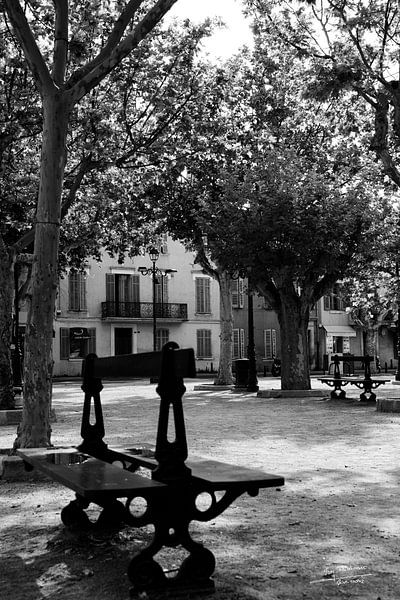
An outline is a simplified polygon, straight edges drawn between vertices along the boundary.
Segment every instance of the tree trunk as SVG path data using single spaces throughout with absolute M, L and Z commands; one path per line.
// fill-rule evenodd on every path
M 311 389 L 309 369 L 309 357 L 307 331 L 308 325 L 309 309 L 304 309 L 294 291 L 288 290 L 284 293 L 280 290 L 281 304 L 278 316 L 281 332 L 281 386 L 282 390 L 307 390 Z
M 220 355 L 218 375 L 214 383 L 216 385 L 233 385 L 232 366 L 232 347 L 233 325 L 232 300 L 231 289 L 231 278 L 228 272 L 224 271 L 219 271 L 220 303 Z
M 13 286 L 14 281 L 13 276 L 13 261 L 0 234 L 0 409 L 9 409 L 14 408 L 13 378 L 11 364 L 12 314 Z
M 371 373 L 376 373 L 377 369 L 376 368 L 377 344 L 377 329 L 374 327 L 369 327 L 365 332 L 365 345 L 364 354 L 369 355 L 375 359 L 370 363 L 370 367 Z
M 22 420 L 18 428 L 17 437 L 14 444 L 14 449 L 21 447 L 49 447 L 51 433 L 50 418 L 53 360 L 52 354 L 54 310 L 58 277 L 58 253 L 62 184 L 66 155 L 65 147 L 69 108 L 61 94 L 56 92 L 43 97 L 44 115 L 40 183 L 35 230 L 34 258 L 32 269 L 32 283 L 25 341 L 24 380 L 24 403 Z

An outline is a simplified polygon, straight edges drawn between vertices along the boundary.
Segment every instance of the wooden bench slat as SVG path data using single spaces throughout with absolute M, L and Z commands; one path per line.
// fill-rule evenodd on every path
M 245 483 L 254 484 L 258 487 L 263 488 L 284 485 L 284 478 L 282 477 L 266 473 L 260 470 L 252 469 L 212 460 L 205 459 L 198 462 L 191 460 L 186 462 L 191 469 L 193 478 L 212 485 L 213 489 L 230 489 L 238 485 Z
M 132 492 L 146 492 L 146 496 L 151 490 L 156 491 L 166 485 L 130 472 L 113 465 L 75 451 L 71 452 L 53 452 L 45 451 L 40 453 L 36 448 L 34 452 L 27 452 L 23 449 L 18 451 L 19 455 L 28 462 L 57 481 L 63 484 L 82 496 L 90 498 L 111 496 L 109 498 L 125 497 Z
M 284 477 L 269 474 L 259 470 L 234 465 L 201 457 L 193 457 L 186 461 L 186 465 L 191 469 L 191 475 L 192 479 L 204 482 L 210 485 L 214 490 L 225 489 L 230 489 L 240 484 L 249 483 L 256 485 L 261 488 L 284 485 Z M 152 470 L 156 468 L 158 463 L 154 458 L 143 456 L 140 452 L 140 448 L 134 448 L 130 449 L 113 447 L 108 449 L 115 454 L 116 458 L 132 460 L 141 466 Z

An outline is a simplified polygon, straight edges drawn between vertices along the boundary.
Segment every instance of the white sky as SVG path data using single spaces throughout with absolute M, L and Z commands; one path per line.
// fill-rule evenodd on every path
M 195 22 L 199 22 L 203 20 L 207 17 L 221 17 L 226 24 L 226 29 L 222 29 L 217 33 L 213 35 L 205 45 L 205 50 L 216 57 L 220 56 L 225 58 L 231 55 L 239 49 L 243 44 L 251 44 L 251 40 L 252 36 L 248 24 L 245 19 L 241 10 L 241 0 L 178 0 L 166 16 L 166 18 L 176 17 L 181 19 L 188 18 Z

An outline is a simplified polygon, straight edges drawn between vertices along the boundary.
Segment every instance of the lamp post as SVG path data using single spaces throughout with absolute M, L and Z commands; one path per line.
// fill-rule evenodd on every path
M 161 285 L 163 285 L 163 277 L 171 273 L 178 272 L 174 269 L 168 269 L 162 270 L 157 267 L 156 264 L 160 254 L 157 248 L 153 247 L 149 249 L 149 255 L 152 265 L 150 268 L 146 267 L 139 267 L 138 270 L 143 276 L 149 275 L 152 279 L 152 309 L 153 331 L 153 351 L 156 351 L 157 341 L 156 342 L 157 332 L 157 322 L 156 299 L 156 286 L 158 282 L 157 276 L 160 276 L 161 280 Z
M 14 301 L 14 352 L 12 365 L 13 375 L 13 381 L 14 391 L 16 395 L 20 395 L 22 387 L 22 371 L 20 347 L 19 330 L 19 276 L 20 270 L 19 265 L 16 261 L 14 268 L 14 282 L 15 286 Z
M 236 272 L 231 275 L 232 279 L 247 278 L 247 295 L 248 339 L 247 352 L 248 364 L 247 391 L 252 392 L 257 392 L 259 389 L 257 375 L 254 330 L 254 317 L 253 294 L 251 287 L 251 269 L 249 266 L 246 270 L 242 269 L 240 271 Z
M 399 260 L 397 257 L 396 262 L 396 269 L 397 291 L 397 324 L 396 328 L 397 338 L 397 344 L 396 342 L 397 348 L 397 367 L 395 375 L 395 381 L 400 383 L 400 285 L 399 264 Z
M 257 392 L 259 389 L 257 375 L 254 332 L 254 318 L 253 295 L 251 288 L 251 270 L 248 268 L 248 287 L 247 291 L 248 303 L 248 352 L 249 365 L 248 380 L 247 391 L 252 392 Z

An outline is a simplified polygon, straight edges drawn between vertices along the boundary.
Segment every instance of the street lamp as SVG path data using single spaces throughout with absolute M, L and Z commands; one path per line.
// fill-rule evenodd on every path
M 249 267 L 248 272 L 248 284 L 247 288 L 248 304 L 248 349 L 249 369 L 247 391 L 252 392 L 257 392 L 259 389 L 257 377 L 256 358 L 255 350 L 254 327 L 253 297 L 253 293 L 251 289 L 251 270 Z
M 156 286 L 158 282 L 157 276 L 161 276 L 161 285 L 163 288 L 163 277 L 171 273 L 178 272 L 174 269 L 168 269 L 162 270 L 155 266 L 160 254 L 157 248 L 153 247 L 149 249 L 149 256 L 152 263 L 152 267 L 139 267 L 138 271 L 144 276 L 148 275 L 152 277 L 152 303 L 153 311 L 152 309 L 153 323 L 153 351 L 156 351 L 157 342 L 156 341 L 157 324 L 156 303 Z M 163 296 L 162 299 L 162 310 L 161 314 L 163 315 Z
M 400 284 L 399 265 L 399 261 L 397 257 L 396 262 L 396 269 L 397 291 L 397 325 L 396 329 L 397 337 L 397 369 L 395 375 L 395 381 L 400 383 Z
M 236 272 L 231 275 L 232 279 L 247 278 L 247 306 L 248 328 L 248 341 L 247 350 L 248 366 L 247 391 L 252 392 L 257 392 L 259 389 L 257 375 L 254 330 L 254 318 L 253 295 L 251 288 L 251 267 Z
M 18 396 L 21 392 L 22 386 L 22 368 L 20 347 L 19 328 L 19 280 L 20 268 L 19 263 L 16 262 L 14 266 L 14 288 L 15 286 L 14 301 L 14 349 L 12 365 L 14 393 Z

